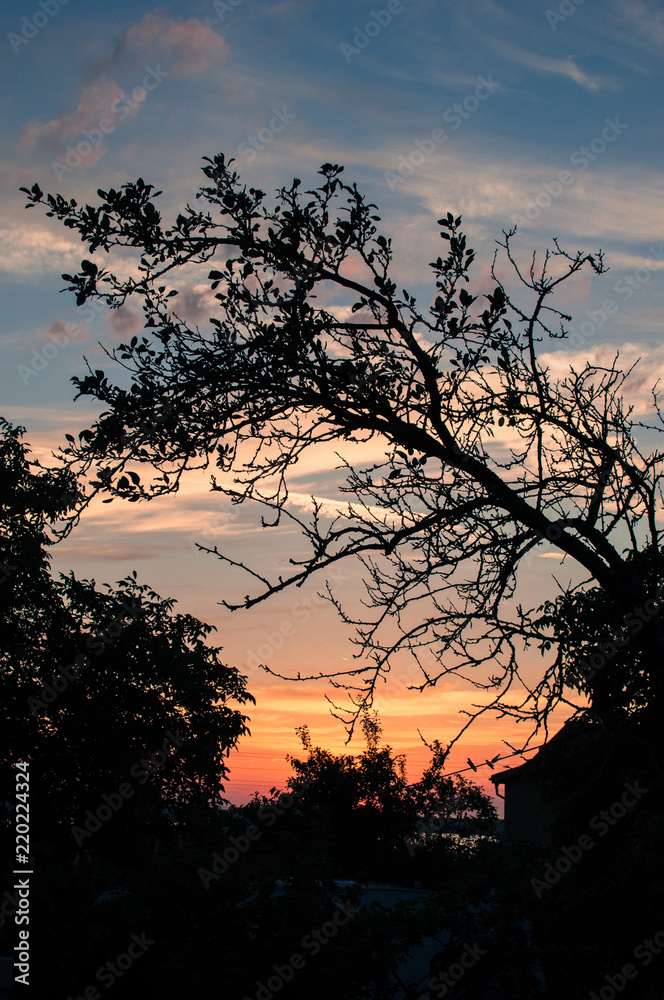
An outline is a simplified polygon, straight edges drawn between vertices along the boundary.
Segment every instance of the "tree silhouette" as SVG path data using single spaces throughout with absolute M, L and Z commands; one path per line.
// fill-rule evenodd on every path
M 555 291 L 586 269 L 603 274 L 603 254 L 569 253 L 558 245 L 522 264 L 511 229 L 498 244 L 503 278 L 494 259 L 494 289 L 481 298 L 467 290 L 474 254 L 452 213 L 437 221 L 447 252 L 431 262 L 435 290 L 425 310 L 391 279 L 392 243 L 377 231 L 376 207 L 341 179 L 342 166 L 323 164 L 321 186 L 303 193 L 299 179 L 278 191 L 274 210 L 265 205 L 265 192 L 246 186 L 221 153 L 202 167 L 208 181 L 198 195 L 216 215 L 187 206 L 171 226 L 162 222 L 153 188 L 142 180 L 99 193 L 100 205 L 84 205 L 26 187 L 30 207 L 40 204 L 80 236 L 91 254 L 119 247 L 135 251 L 135 274 L 126 279 L 84 259 L 77 275 L 64 275 L 79 304 L 96 297 L 115 309 L 134 297 L 143 301 L 145 332 L 111 353 L 132 383 L 115 384 L 101 369 L 75 380 L 79 393 L 101 400 L 107 411 L 63 451 L 63 460 L 91 479 L 89 492 L 137 500 L 176 491 L 186 469 L 214 464 L 233 485 L 212 481 L 212 487 L 234 503 L 250 500 L 265 511 L 265 526 L 298 525 L 310 547 L 309 555 L 291 561 L 290 573 L 273 578 L 244 565 L 253 591 L 226 607 L 250 607 L 351 557 L 364 565 L 369 611 L 357 617 L 327 594 L 355 635 L 362 663 L 323 675 L 350 693 L 350 705 L 336 707 L 351 729 L 398 652 L 412 653 L 421 668 L 419 691 L 457 673 L 494 695 L 470 716 L 493 710 L 544 727 L 554 705 L 569 699 L 571 674 L 555 656 L 532 684 L 519 672 L 523 645 L 554 646 L 557 634 L 534 609 L 524 607 L 518 585 L 522 560 L 539 548 L 566 556 L 623 616 L 655 595 L 654 562 L 635 558 L 642 551 L 659 552 L 662 454 L 642 450 L 641 434 L 663 430 L 655 393 L 652 424 L 636 421 L 620 394 L 628 375 L 617 364 L 586 364 L 555 379 L 541 357 L 542 343 L 554 350 L 566 336 L 569 317 L 551 304 Z M 288 483 L 298 459 L 311 447 L 371 441 L 385 445 L 385 461 L 364 469 L 345 464 L 347 476 L 335 514 L 313 497 L 311 520 L 298 516 L 288 504 Z M 207 268 L 218 306 L 205 329 L 192 328 L 178 315 L 176 295 L 195 267 Z M 641 668 L 649 702 L 661 713 L 664 637 L 659 614 L 643 626 Z M 153 479 L 143 484 L 134 463 L 153 469 Z M 240 565 L 216 548 L 206 548 L 226 564 Z M 315 301 L 322 294 L 335 304 L 323 309 Z
M 432 760 L 417 783 L 407 783 L 405 755 L 395 755 L 389 745 L 381 745 L 382 729 L 377 714 L 371 715 L 365 710 L 360 720 L 367 748 L 359 755 L 335 754 L 313 745 L 308 726 L 302 726 L 297 731 L 308 758 L 301 760 L 289 754 L 288 759 L 296 774 L 287 783 L 297 796 L 300 808 L 317 810 L 330 829 L 330 850 L 339 874 L 369 877 L 384 881 L 389 871 L 391 880 L 412 880 L 422 868 L 421 857 L 414 867 L 409 860 L 418 851 L 442 840 L 449 855 L 454 856 L 459 837 L 465 840 L 494 835 L 496 812 L 491 800 L 476 784 L 459 776 L 448 776 L 443 773 L 446 755 L 438 740 L 431 746 Z
M 1 421 L 0 559 L 5 569 L 0 591 L 4 624 L 0 645 L 0 690 L 5 738 L 0 763 L 4 800 L 13 801 L 14 767 L 18 760 L 31 764 L 31 787 L 37 804 L 32 823 L 36 839 L 61 828 L 73 847 L 90 845 L 90 837 L 103 825 L 94 821 L 98 810 L 117 811 L 118 819 L 110 826 L 117 841 L 120 826 L 134 827 L 137 816 L 156 818 L 169 805 L 173 818 L 186 803 L 217 804 L 223 791 L 227 754 L 247 730 L 247 717 L 231 703 L 244 704 L 255 700 L 245 689 L 245 677 L 219 661 L 219 649 L 204 642 L 213 629 L 192 616 L 173 613 L 174 599 L 164 599 L 131 574 L 114 588 L 97 589 L 94 581 L 78 580 L 72 572 L 55 580 L 49 571 L 50 528 L 75 505 L 77 488 L 69 472 L 45 469 L 28 459 L 28 449 L 22 442 L 23 429 Z M 72 821 L 81 831 L 75 845 L 70 837 Z M 108 795 L 123 808 L 108 809 Z M 118 796 L 120 784 L 130 787 L 132 792 Z M 90 810 L 94 820 L 84 826 Z
M 653 597 L 642 606 L 635 606 L 626 613 L 600 587 L 572 588 L 542 605 L 538 627 L 552 630 L 556 640 L 558 664 L 568 684 L 587 695 L 592 705 L 591 714 L 605 721 L 623 719 L 644 709 L 652 699 L 651 683 L 648 671 L 648 658 L 651 651 L 648 624 L 660 616 L 664 586 L 664 568 L 661 554 L 651 548 L 627 553 L 626 561 L 651 582 Z

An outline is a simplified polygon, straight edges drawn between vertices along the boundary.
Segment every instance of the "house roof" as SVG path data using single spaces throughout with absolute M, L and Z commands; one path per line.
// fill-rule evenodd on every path
M 594 739 L 599 733 L 600 727 L 582 719 L 567 721 L 558 732 L 539 749 L 538 753 L 522 764 L 491 775 L 490 779 L 496 786 L 514 781 L 530 780 L 541 776 L 544 772 L 555 770 L 561 762 L 576 754 L 589 739 Z

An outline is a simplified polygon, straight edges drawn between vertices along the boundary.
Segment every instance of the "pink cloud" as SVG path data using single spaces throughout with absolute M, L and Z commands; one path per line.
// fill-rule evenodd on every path
M 87 63 L 81 70 L 78 105 L 74 110 L 65 112 L 48 122 L 30 121 L 22 129 L 19 145 L 25 153 L 46 148 L 65 161 L 66 147 L 85 142 L 90 146 L 85 131 L 99 132 L 100 122 L 106 119 L 105 135 L 83 155 L 83 165 L 92 166 L 106 151 L 106 134 L 110 134 L 126 116 L 135 117 L 148 95 L 141 83 L 151 73 L 158 83 L 164 78 L 203 72 L 221 61 L 230 53 L 223 38 L 194 17 L 181 23 L 157 10 L 145 15 L 140 23 L 127 27 L 120 37 L 110 57 Z M 115 78 L 118 74 L 125 80 L 129 90 L 123 89 Z
M 95 127 L 101 118 L 111 116 L 113 104 L 123 98 L 124 92 L 117 84 L 110 80 L 104 80 L 81 87 L 78 107 L 73 111 L 64 113 L 59 117 L 43 124 L 36 122 L 29 122 L 22 129 L 20 140 L 21 148 L 30 152 L 42 146 L 61 147 L 70 140 L 80 138 L 83 131 L 91 127 Z M 95 162 L 101 154 L 98 146 L 85 161 Z M 95 160 L 91 159 L 93 153 L 98 153 Z
M 589 299 L 592 285 L 593 278 L 577 276 L 557 287 L 556 292 L 556 298 L 553 302 L 554 306 L 557 300 L 559 305 L 579 305 L 587 303 Z
M 143 322 L 142 317 L 135 313 L 128 306 L 122 306 L 118 308 L 110 310 L 107 315 L 107 328 L 112 332 L 122 337 L 132 335 L 143 326 Z
M 639 321 L 644 322 L 650 321 L 653 322 L 660 322 L 664 321 L 664 308 L 661 307 L 657 307 L 641 312 L 638 317 Z
M 177 298 L 172 300 L 171 307 L 177 315 L 191 325 L 207 323 L 209 317 L 218 315 L 219 307 L 213 293 L 209 287 L 196 285 L 180 289 Z
M 345 277 L 362 283 L 369 283 L 373 284 L 370 270 L 364 262 L 355 257 L 348 257 L 343 262 L 340 268 L 340 274 Z
M 63 344 L 64 341 L 68 342 L 82 342 L 88 340 L 91 334 L 90 326 L 85 323 L 80 323 L 69 322 L 59 319 L 54 321 L 43 329 L 43 335 L 42 342 L 47 343 L 53 341 L 57 344 Z
M 218 313 L 218 305 L 210 288 L 206 286 L 197 285 L 180 288 L 177 298 L 171 300 L 171 310 L 182 320 L 192 327 L 198 325 L 207 324 L 209 317 Z M 109 311 L 106 318 L 107 329 L 112 333 L 122 338 L 127 338 L 143 328 L 143 315 L 135 312 L 126 305 Z
M 169 72 L 175 76 L 183 76 L 192 73 L 203 72 L 222 60 L 229 54 L 229 50 L 223 38 L 195 18 L 191 18 L 184 22 L 178 22 L 166 15 L 157 11 L 146 14 L 139 24 L 128 28 L 125 33 L 124 40 L 144 54 L 155 47 L 163 50 L 165 54 L 177 60 L 169 67 Z

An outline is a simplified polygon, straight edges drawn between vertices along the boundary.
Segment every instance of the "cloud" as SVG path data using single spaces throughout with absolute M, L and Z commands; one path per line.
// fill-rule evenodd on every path
M 114 544 L 100 544 L 97 536 L 94 543 L 95 558 L 107 562 L 121 562 L 127 567 L 133 567 L 135 561 L 160 559 L 164 553 L 164 546 L 157 545 L 153 546 L 144 543 L 138 546 L 134 543 L 130 545 Z M 89 549 L 91 539 L 76 538 L 75 542 L 80 541 L 80 549 Z M 75 545 L 70 548 L 70 553 L 76 553 Z
M 392 193 L 385 190 L 378 199 L 384 235 L 392 237 L 396 268 L 392 280 L 412 285 L 429 272 L 425 264 L 442 251 L 436 219 L 449 210 L 463 216 L 463 226 L 471 247 L 478 251 L 480 261 L 493 252 L 493 240 L 518 217 L 520 232 L 514 246 L 529 251 L 549 243 L 552 233 L 560 237 L 564 248 L 595 250 L 604 243 L 610 267 L 641 266 L 647 257 L 641 246 L 645 241 L 661 242 L 661 221 L 652 208 L 662 197 L 662 175 L 647 169 L 629 173 L 609 162 L 609 151 L 601 165 L 586 173 L 570 169 L 573 144 L 553 161 L 542 158 L 536 151 L 523 156 L 518 164 L 493 151 L 490 158 L 480 149 L 447 148 L 430 157 Z M 551 186 L 563 169 L 572 173 L 572 181 L 546 209 L 537 209 L 533 222 L 524 213 L 543 192 L 545 183 Z M 391 150 L 367 150 L 366 156 L 353 156 L 355 162 L 374 164 L 393 172 L 406 149 L 396 143 Z
M 646 2 L 642 0 L 620 0 L 617 4 L 618 11 L 642 37 L 650 48 L 661 49 L 664 45 L 664 13 L 658 3 Z
M 640 321 L 649 321 L 655 323 L 664 323 L 664 308 L 658 307 L 643 311 L 638 317 Z
M 170 59 L 176 59 L 169 67 L 169 72 L 174 76 L 182 76 L 206 71 L 226 57 L 230 51 L 224 39 L 194 17 L 184 22 L 179 22 L 158 11 L 146 14 L 139 24 L 126 29 L 123 39 L 125 46 L 134 48 L 143 54 L 148 55 L 155 50 L 161 50 Z
M 541 72 L 554 74 L 566 77 L 586 89 L 592 91 L 597 91 L 602 87 L 608 85 L 609 81 L 598 77 L 592 77 L 582 71 L 571 56 L 563 59 L 546 56 L 524 50 L 507 42 L 496 42 L 495 47 L 507 58 L 519 64 Z
M 35 121 L 27 123 L 22 129 L 18 147 L 25 152 L 32 152 L 39 149 L 56 149 L 60 153 L 69 140 L 80 138 L 82 132 L 98 124 L 102 118 L 112 116 L 112 107 L 124 97 L 124 92 L 118 84 L 110 80 L 103 80 L 80 87 L 78 106 L 74 111 L 64 113 L 57 118 L 43 124 Z M 103 153 L 103 146 L 101 144 L 86 157 L 86 164 L 91 165 L 97 161 Z
M 109 57 L 88 62 L 82 68 L 78 88 L 78 104 L 74 110 L 62 112 L 58 117 L 47 122 L 31 121 L 23 126 L 18 147 L 25 153 L 48 150 L 64 159 L 65 147 L 87 141 L 85 131 L 100 129 L 100 122 L 107 121 L 99 142 L 82 157 L 84 166 L 93 166 L 106 152 L 105 138 L 127 117 L 135 117 L 151 91 L 166 77 L 177 77 L 204 72 L 224 59 L 230 52 L 223 38 L 195 18 L 179 22 L 157 10 L 145 15 L 141 21 L 124 29 Z M 118 77 L 125 79 L 131 89 L 127 92 L 117 81 Z
M 113 333 L 123 337 L 134 334 L 143 327 L 143 318 L 132 310 L 127 306 L 122 306 L 117 309 L 109 310 L 106 318 L 106 322 L 108 330 Z
M 658 382 L 664 382 L 664 352 L 660 347 L 653 348 L 643 344 L 626 342 L 620 346 L 618 366 L 620 370 L 627 372 L 632 366 L 636 365 L 625 381 L 620 393 L 625 399 L 625 403 L 633 408 L 633 414 L 641 416 L 654 416 L 653 406 L 652 387 Z M 578 372 L 582 371 L 587 363 L 602 368 L 610 368 L 618 352 L 614 344 L 599 343 L 577 351 L 566 350 L 544 353 L 540 356 L 541 363 L 548 368 L 550 379 L 564 378 L 568 375 L 570 367 Z
M 177 298 L 171 301 L 172 311 L 191 326 L 207 323 L 210 317 L 219 315 L 219 305 L 209 285 L 203 283 L 179 288 Z
M 80 242 L 71 237 L 69 230 L 60 232 L 44 227 L 29 227 L 24 224 L 16 224 L 10 227 L 0 230 L 0 270 L 15 276 L 37 279 L 43 274 L 52 273 L 59 274 L 66 268 L 77 269 L 80 263 L 81 255 Z
M 91 334 L 90 326 L 85 323 L 81 323 L 67 322 L 61 319 L 54 321 L 43 329 L 43 343 L 54 341 L 61 344 L 63 340 L 67 342 L 82 342 L 88 340 Z

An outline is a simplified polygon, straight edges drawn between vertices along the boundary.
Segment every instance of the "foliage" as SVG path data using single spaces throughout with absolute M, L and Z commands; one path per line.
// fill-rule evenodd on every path
M 64 276 L 79 305 L 94 297 L 117 309 L 134 297 L 143 302 L 145 333 L 111 353 L 132 381 L 127 389 L 99 369 L 75 381 L 80 395 L 91 395 L 108 407 L 101 417 L 64 449 L 63 460 L 90 478 L 92 492 L 136 500 L 177 490 L 184 470 L 214 462 L 225 480 L 212 486 L 235 503 L 249 499 L 270 513 L 265 525 L 298 524 L 311 550 L 275 579 L 245 566 L 254 591 L 228 607 L 249 607 L 347 558 L 357 558 L 365 569 L 369 611 L 356 618 L 328 592 L 345 622 L 354 626 L 362 664 L 325 675 L 350 692 L 350 705 L 340 711 L 351 728 L 400 651 L 414 655 L 422 670 L 421 689 L 457 672 L 495 695 L 472 716 L 493 710 L 543 726 L 553 706 L 569 698 L 567 666 L 556 657 L 530 686 L 519 671 L 524 644 L 555 645 L 556 635 L 519 601 L 518 586 L 522 559 L 541 546 L 570 559 L 622 614 L 649 600 L 649 580 L 635 556 L 646 549 L 659 550 L 662 454 L 643 451 L 637 436 L 662 430 L 656 396 L 652 425 L 635 420 L 620 396 L 628 374 L 614 362 L 570 367 L 562 377 L 554 377 L 540 353 L 563 345 L 570 318 L 551 304 L 553 293 L 587 269 L 603 274 L 603 254 L 569 253 L 558 245 L 523 265 L 516 254 L 514 229 L 499 242 L 504 278 L 494 263 L 495 288 L 483 296 L 467 290 L 474 255 L 453 213 L 437 220 L 447 253 L 431 262 L 434 292 L 426 310 L 391 278 L 392 242 L 377 231 L 375 207 L 341 177 L 343 167 L 325 163 L 319 187 L 303 192 L 299 178 L 278 191 L 275 209 L 267 207 L 264 192 L 244 185 L 221 153 L 204 163 L 207 184 L 198 194 L 217 215 L 187 207 L 170 226 L 162 221 L 153 187 L 141 180 L 99 193 L 100 205 L 84 205 L 26 187 L 30 207 L 42 204 L 96 252 L 128 247 L 138 268 L 127 279 L 85 258 L 78 274 Z M 312 498 L 312 518 L 303 521 L 288 504 L 288 485 L 297 460 L 312 446 L 380 441 L 386 460 L 363 470 L 346 464 L 347 477 L 335 515 Z M 178 313 L 176 297 L 196 266 L 205 268 L 218 305 L 204 330 L 192 329 Z M 640 668 L 650 701 L 664 692 L 664 632 L 658 616 L 644 630 Z M 152 481 L 141 481 L 135 463 L 154 470 Z M 213 556 L 234 564 L 214 547 Z
M 320 824 L 327 827 L 329 840 L 327 846 L 338 876 L 382 880 L 390 873 L 390 880 L 427 882 L 435 866 L 431 863 L 437 845 L 442 858 L 454 857 L 468 843 L 495 833 L 496 812 L 492 802 L 475 784 L 459 776 L 446 776 L 443 772 L 445 756 L 438 743 L 433 748 L 433 759 L 417 783 L 407 784 L 405 755 L 395 755 L 389 745 L 381 746 L 382 729 L 378 717 L 364 711 L 361 722 L 367 748 L 359 755 L 336 755 L 312 744 L 308 726 L 297 730 L 308 759 L 288 758 L 296 774 L 287 783 L 298 797 L 299 808 L 318 812 Z
M 84 850 L 74 863 L 61 844 L 40 844 L 37 852 L 44 875 L 35 885 L 33 936 L 44 942 L 35 976 L 37 996 L 46 995 L 56 982 L 63 995 L 80 995 L 103 962 L 124 951 L 131 932 L 140 927 L 154 943 L 123 982 L 123 996 L 144 996 L 146 991 L 200 990 L 205 994 L 218 986 L 221 968 L 228 994 L 256 998 L 260 984 L 286 966 L 294 952 L 302 955 L 306 963 L 278 992 L 295 1000 L 315 992 L 321 997 L 375 1000 L 403 1000 L 405 992 L 394 974 L 404 956 L 425 937 L 444 931 L 449 915 L 434 894 L 389 906 L 361 900 L 366 886 L 351 884 L 348 864 L 343 869 L 346 880 L 341 883 L 335 849 L 342 847 L 343 822 L 332 831 L 329 821 L 341 800 L 334 793 L 336 771 L 332 754 L 320 768 L 325 752 L 310 745 L 311 774 L 307 775 L 307 761 L 290 760 L 296 771 L 287 794 L 274 789 L 269 796 L 257 796 L 244 806 L 209 809 L 186 802 L 178 824 L 137 840 L 133 851 L 119 860 L 114 854 Z M 389 773 L 400 777 L 400 766 L 388 747 L 379 746 L 380 728 L 376 720 L 365 716 L 366 751 L 349 761 L 355 784 L 363 780 L 362 795 L 375 810 L 393 794 L 386 790 Z M 359 837 L 368 855 L 361 859 L 361 868 L 384 883 L 398 881 L 401 873 L 428 883 L 439 879 L 439 859 L 430 847 L 402 853 L 412 869 L 381 868 L 381 858 L 389 860 L 389 854 L 364 837 L 365 824 L 352 814 L 362 810 L 361 804 L 345 815 L 347 837 Z M 470 870 L 470 852 L 464 858 L 447 845 L 456 873 L 445 882 L 451 901 Z M 357 907 L 350 921 L 335 934 L 331 918 L 344 901 Z M 400 795 L 407 828 L 416 822 L 417 812 L 408 812 L 412 786 L 403 785 Z M 385 837 L 401 836 L 389 822 L 382 827 Z M 323 929 L 323 945 L 316 947 L 311 933 Z
M 254 701 L 245 689 L 245 677 L 219 661 L 220 648 L 205 643 L 212 629 L 190 615 L 173 613 L 174 599 L 163 598 L 133 575 L 103 590 L 71 573 L 54 580 L 49 570 L 50 527 L 73 506 L 76 491 L 70 474 L 45 469 L 28 459 L 28 450 L 21 440 L 22 430 L 2 422 L 0 560 L 6 567 L 0 594 L 5 625 L 0 642 L 0 697 L 3 707 L 5 741 L 0 765 L 6 800 L 12 800 L 13 766 L 19 760 L 30 762 L 32 791 L 40 806 L 32 822 L 52 831 L 59 824 L 68 837 L 71 821 L 82 823 L 87 812 L 104 805 L 103 795 L 117 795 L 119 784 L 128 782 L 133 791 L 111 825 L 113 839 L 136 814 L 159 813 L 168 803 L 175 813 L 188 801 L 218 802 L 223 788 L 226 756 L 246 730 L 247 717 L 231 704 Z M 97 844 L 108 839 L 106 832 L 97 834 Z
M 557 646 L 557 663 L 566 683 L 588 697 L 592 707 L 591 715 L 607 721 L 644 709 L 652 698 L 651 682 L 648 669 L 648 658 L 650 654 L 648 624 L 653 620 L 660 620 L 664 582 L 664 561 L 657 549 L 649 548 L 643 551 L 627 553 L 626 560 L 645 580 L 652 598 L 642 606 L 634 606 L 626 613 L 600 588 L 573 588 L 542 605 L 538 628 L 554 635 Z

